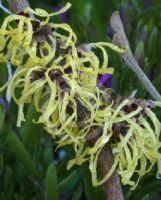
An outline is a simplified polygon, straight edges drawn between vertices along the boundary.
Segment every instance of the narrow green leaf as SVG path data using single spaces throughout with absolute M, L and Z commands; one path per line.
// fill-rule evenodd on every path
M 2 106 L 0 104 L 0 134 L 3 127 L 4 121 L 4 112 Z
M 72 200 L 80 200 L 82 193 L 83 189 L 82 184 L 81 182 L 76 189 L 73 195 Z
M 130 0 L 131 5 L 132 7 L 135 12 L 136 16 L 140 14 L 141 11 L 138 5 L 137 1 L 133 0 Z
M 45 170 L 48 166 L 50 162 L 51 163 L 53 159 L 53 148 L 50 142 L 48 141 L 47 140 L 48 148 L 44 148 L 41 154 L 41 160 L 43 164 Z M 53 144 L 53 139 L 52 142 Z
M 91 183 L 91 177 L 89 173 L 89 169 L 88 171 L 87 166 L 83 166 L 83 175 L 84 187 L 85 193 L 87 200 L 90 200 L 95 199 L 95 194 L 94 189 Z
M 7 199 L 6 195 L 2 192 L 0 194 L 0 199 L 2 200 L 6 200 Z
M 138 41 L 134 54 L 135 57 L 138 61 L 140 58 L 144 58 L 144 44 L 141 40 L 139 43 Z
M 145 194 L 149 194 L 148 195 L 152 193 L 153 195 L 154 191 L 156 194 L 159 190 L 160 192 L 161 186 L 161 181 L 157 181 L 151 184 L 150 183 L 146 186 L 138 190 L 136 190 L 135 197 L 136 200 L 139 199 L 140 199 L 144 198 Z
M 59 186 L 59 191 L 64 192 L 68 192 L 72 190 L 76 185 L 78 182 L 80 178 L 80 176 L 77 171 L 72 171 L 74 172 L 70 172 L 72 173 L 70 174 L 64 179 L 60 182 L 59 183 L 58 188 Z
M 88 165 L 84 164 L 83 167 L 83 179 L 84 185 L 85 195 L 87 199 L 87 200 L 91 200 L 96 199 L 103 200 L 105 199 L 104 194 L 102 188 L 102 186 L 98 187 L 93 187 L 92 184 L 91 180 L 91 176 L 90 172 L 88 168 Z
M 3 160 L 3 156 L 4 155 L 0 154 L 0 176 L 2 174 L 3 168 L 3 163 L 4 165 Z
M 12 200 L 14 193 L 14 183 L 13 172 L 10 166 L 7 166 L 5 171 L 4 178 L 4 184 L 3 182 L 4 186 L 4 191 L 6 195 L 6 199 L 8 200 Z
M 161 74 L 157 74 L 157 76 L 153 82 L 154 86 L 157 88 L 160 93 L 161 93 L 161 89 L 160 85 L 161 81 Z
M 6 140 L 7 137 L 10 132 L 12 125 L 12 123 L 6 123 L 6 125 L 5 123 L 0 131 L 0 146 L 2 149 L 5 148 L 5 144 Z
M 40 137 L 43 130 L 42 126 L 37 124 L 33 123 L 32 119 L 37 119 L 38 115 L 38 113 L 36 112 L 33 104 L 31 104 L 28 109 L 27 115 L 26 117 L 26 121 L 23 125 L 22 129 L 24 145 L 27 150 L 34 156 L 34 153 L 37 149 L 37 147 L 40 142 Z
M 148 50 L 148 58 L 150 65 L 154 64 L 155 61 L 156 63 L 156 56 L 158 49 L 157 51 L 158 43 L 158 31 L 157 27 L 154 27 L 151 33 L 149 38 L 147 50 Z
M 22 142 L 21 142 L 13 131 L 11 131 L 8 135 L 6 139 L 6 143 L 9 147 L 14 154 L 15 152 L 15 156 L 21 160 L 26 168 L 27 168 L 30 173 L 31 176 L 37 176 L 37 172 L 35 166 L 35 165 L 31 159 L 30 155 L 29 154 L 25 148 Z
M 48 200 L 57 200 L 59 199 L 58 192 L 58 187 L 57 174 L 56 169 L 54 165 L 55 164 L 50 164 L 48 168 L 47 173 L 45 180 L 45 189 L 47 193 Z

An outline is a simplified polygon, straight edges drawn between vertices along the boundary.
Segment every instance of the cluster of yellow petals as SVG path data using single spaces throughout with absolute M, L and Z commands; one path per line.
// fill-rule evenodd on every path
M 25 121 L 24 112 L 24 105 L 34 102 L 36 111 L 40 113 L 40 117 L 36 123 L 43 123 L 46 129 L 58 143 L 58 147 L 71 144 L 75 151 L 75 158 L 69 161 L 68 168 L 76 164 L 81 165 L 88 160 L 92 178 L 92 182 L 94 186 L 104 183 L 111 175 L 115 169 L 121 177 L 122 183 L 130 185 L 134 188 L 137 184 L 140 178 L 152 168 L 157 162 L 160 174 L 160 155 L 158 151 L 160 147 L 159 137 L 161 129 L 161 125 L 156 116 L 150 109 L 139 105 L 137 109 L 128 114 L 123 111 L 124 106 L 132 104 L 131 100 L 124 100 L 116 109 L 112 100 L 109 105 L 104 102 L 102 97 L 106 94 L 107 90 L 100 90 L 97 86 L 98 74 L 113 73 L 113 68 L 107 68 L 108 64 L 108 56 L 105 47 L 108 47 L 117 52 L 122 53 L 125 51 L 110 43 L 101 42 L 88 44 L 86 49 L 77 47 L 77 38 L 71 27 L 67 24 L 58 24 L 49 22 L 50 18 L 55 15 L 65 12 L 71 5 L 69 3 L 61 10 L 51 15 L 44 10 L 40 9 L 33 10 L 29 7 L 24 11 L 25 15 L 9 15 L 4 21 L 0 29 L 0 62 L 11 63 L 15 70 L 11 79 L 1 89 L 7 88 L 7 96 L 12 97 L 18 106 L 18 115 L 17 126 L 21 126 L 22 121 Z M 114 157 L 114 164 L 104 177 L 98 177 L 97 170 L 97 161 L 101 151 L 108 142 L 111 146 Z M 113 135 L 113 125 L 121 122 L 126 122 L 127 126 L 127 134 L 124 136 L 120 134 L 118 143 L 109 143 Z M 33 26 L 34 22 L 39 22 L 40 28 L 50 25 L 51 32 L 47 34 L 46 40 L 40 42 L 35 39 L 35 34 Z M 101 132 L 100 136 L 92 147 L 86 141 L 87 135 L 95 128 L 100 128 Z M 96 48 L 102 51 L 103 63 L 100 60 L 95 52 Z M 146 112 L 146 119 L 140 113 L 143 111 Z M 133 180 L 133 174 L 137 174 L 137 180 Z M 153 105 L 161 106 L 160 103 L 153 102 Z M 32 14 L 38 18 L 42 20 L 35 19 Z M 80 112 L 84 113 L 83 118 Z M 148 118 L 151 122 L 147 121 Z

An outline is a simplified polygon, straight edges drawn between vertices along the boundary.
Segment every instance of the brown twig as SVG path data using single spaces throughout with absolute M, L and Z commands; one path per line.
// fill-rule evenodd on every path
M 110 178 L 103 184 L 103 188 L 106 200 L 122 200 L 124 199 L 122 190 L 120 182 L 118 175 L 116 171 L 114 171 L 114 172 Z M 113 164 L 113 156 L 112 151 L 109 145 L 107 144 L 103 149 L 99 157 L 98 161 L 98 165 L 100 176 L 105 176 L 108 170 L 109 171 Z
M 111 19 L 111 25 L 113 29 L 116 33 L 114 36 L 113 41 L 114 43 L 122 48 L 123 48 L 126 46 L 128 46 L 129 47 L 127 51 L 125 53 L 121 54 L 120 53 L 121 57 L 127 66 L 133 71 L 140 81 L 145 88 L 153 98 L 153 99 L 157 101 L 161 101 L 161 96 L 146 75 L 142 70 L 134 57 L 130 48 L 129 43 L 126 36 L 124 29 L 123 24 L 120 18 L 119 12 L 117 11 L 113 13 Z
M 29 8 L 29 5 L 28 0 L 7 0 L 7 1 L 9 5 L 10 10 L 14 13 L 16 14 L 19 13 L 23 12 L 28 6 Z
M 105 200 L 124 200 L 121 184 L 117 173 L 115 170 L 114 172 L 110 178 L 103 184 L 103 189 L 105 197 Z M 100 155 L 98 159 L 98 171 L 100 176 L 103 177 L 104 177 L 111 168 L 113 164 L 114 159 L 111 148 L 109 144 L 106 144 L 102 151 L 101 151 Z M 86 137 L 87 140 L 91 147 L 92 146 L 93 146 L 99 137 L 102 133 L 102 128 L 97 128 L 93 130 L 91 130 L 91 131 Z

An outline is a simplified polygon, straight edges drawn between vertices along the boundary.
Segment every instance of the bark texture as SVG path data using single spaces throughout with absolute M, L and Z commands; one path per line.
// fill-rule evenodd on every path
M 10 10 L 14 13 L 17 14 L 18 13 L 22 13 L 20 12 L 24 11 L 25 8 L 29 7 L 29 4 L 27 0 L 7 0 L 7 1 L 9 5 Z
M 124 200 L 123 194 L 120 181 L 118 175 L 116 171 L 114 171 L 114 172 L 110 178 L 103 184 L 103 188 L 106 200 Z M 98 160 L 99 175 L 103 176 L 107 173 L 113 164 L 113 155 L 110 147 L 108 146 L 110 145 L 106 145 L 102 151 Z

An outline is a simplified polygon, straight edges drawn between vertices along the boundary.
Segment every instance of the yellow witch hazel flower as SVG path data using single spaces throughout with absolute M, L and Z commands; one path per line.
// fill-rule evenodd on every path
M 77 38 L 71 27 L 67 24 L 58 24 L 50 22 L 50 18 L 64 12 L 72 5 L 68 3 L 64 8 L 57 12 L 50 14 L 44 10 L 27 8 L 23 13 L 6 17 L 0 29 L 0 62 L 9 63 L 13 66 L 14 74 L 1 89 L 1 91 L 7 88 L 7 96 L 12 98 L 18 106 L 18 115 L 17 126 L 21 126 L 22 121 L 25 121 L 24 110 L 24 105 L 34 102 L 36 111 L 40 113 L 40 117 L 36 123 L 42 123 L 47 131 L 56 139 L 59 147 L 70 144 L 72 145 L 75 151 L 75 158 L 69 161 L 68 168 L 76 164 L 80 165 L 88 161 L 92 177 L 92 182 L 94 186 L 102 184 L 111 176 L 115 169 L 120 176 L 123 184 L 127 184 L 134 188 L 138 183 L 141 177 L 151 170 L 154 165 L 158 163 L 158 176 L 161 172 L 161 157 L 159 150 L 161 144 L 159 140 L 161 129 L 160 123 L 151 108 L 155 106 L 161 106 L 159 102 L 131 99 L 127 99 L 121 102 L 117 106 L 114 99 L 106 98 L 108 93 L 112 89 L 101 89 L 98 85 L 98 79 L 99 75 L 113 74 L 113 68 L 107 68 L 108 64 L 108 55 L 105 48 L 109 48 L 116 52 L 122 53 L 127 49 L 121 49 L 110 43 L 103 42 L 79 45 L 77 45 Z M 114 162 L 112 167 L 104 177 L 99 177 L 97 173 L 97 161 L 102 149 L 107 144 L 111 146 L 114 157 Z M 93 145 L 89 144 L 87 139 L 93 130 L 99 130 L 99 136 Z M 95 48 L 102 52 L 103 62 L 100 61 L 99 57 L 96 53 Z

